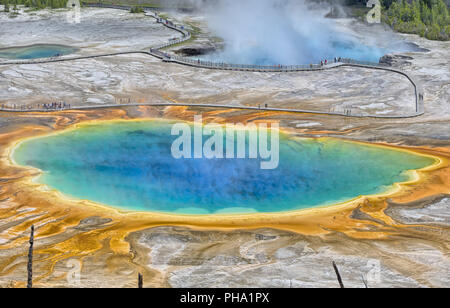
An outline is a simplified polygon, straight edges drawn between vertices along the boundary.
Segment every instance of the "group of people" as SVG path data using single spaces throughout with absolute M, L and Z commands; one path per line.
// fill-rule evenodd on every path
M 329 64 L 329 62 L 326 58 L 324 61 L 323 59 L 320 63 L 321 67 L 322 66 Z M 340 57 L 336 58 L 338 57 L 334 57 L 334 63 L 336 63 L 341 62 L 342 58 Z
M 70 104 L 68 104 L 65 102 L 52 102 L 54 103 L 42 104 L 38 104 L 38 108 L 38 109 L 55 110 L 68 109 L 70 108 Z M 40 106 L 42 107 L 39 108 L 39 106 Z
M 150 53 L 153 54 L 158 54 L 164 57 L 164 58 L 171 59 L 171 55 L 169 53 L 163 52 L 157 49 L 151 48 L 150 49 Z
M 24 110 L 22 111 L 31 110 L 59 110 L 70 109 L 71 105 L 65 102 L 53 102 L 51 103 L 36 104 L 26 105 L 17 105 L 15 104 L 11 105 L 3 104 L 1 105 L 1 109 L 5 110 L 9 109 L 16 110 Z

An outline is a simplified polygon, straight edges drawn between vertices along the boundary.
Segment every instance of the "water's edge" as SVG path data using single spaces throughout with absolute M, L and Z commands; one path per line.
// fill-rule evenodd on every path
M 382 191 L 375 194 L 363 195 L 356 196 L 353 198 L 336 201 L 331 201 L 305 208 L 300 208 L 292 210 L 272 212 L 263 212 L 255 211 L 259 214 L 264 214 L 297 212 L 297 211 L 311 208 L 328 207 L 335 205 L 347 203 L 362 197 L 388 195 L 393 193 L 398 190 L 401 185 L 412 182 L 417 181 L 419 178 L 417 171 L 425 170 L 436 166 L 440 164 L 440 160 L 438 157 L 415 152 L 407 149 L 400 148 L 375 144 L 370 144 L 354 141 L 342 140 L 335 138 L 319 138 L 322 140 L 333 140 L 355 144 L 363 144 L 366 146 L 381 147 L 387 150 L 395 150 L 409 153 L 418 156 L 427 157 L 435 162 L 421 169 L 413 170 L 407 172 L 407 180 L 400 182 L 395 182 Z M 56 189 L 45 183 L 40 182 L 39 178 L 46 172 L 35 167 L 22 165 L 17 162 L 14 157 L 17 149 L 25 142 L 34 139 L 39 139 L 48 137 L 52 135 L 64 133 L 81 127 L 90 123 L 80 123 L 62 130 L 41 136 L 37 136 L 20 140 L 14 144 L 9 153 L 9 158 L 12 165 L 29 168 L 38 171 L 39 175 L 33 178 L 34 183 L 39 182 L 45 189 L 56 190 L 65 199 L 76 200 L 80 201 L 81 199 L 64 193 Z M 214 213 L 183 213 L 158 211 L 144 210 L 146 212 L 152 212 L 164 214 L 179 215 L 190 215 L 195 216 L 201 214 L 202 216 L 207 215 L 249 215 L 253 214 L 247 210 L 249 209 L 242 209 L 242 211 L 232 212 L 231 213 L 225 210 Z M 96 201 L 86 200 L 87 201 L 107 207 L 116 209 L 120 211 L 129 212 L 143 211 L 139 209 L 133 209 L 101 203 Z M 115 120 L 111 121 L 105 121 L 109 123 L 114 122 L 122 122 L 123 120 Z M 142 121 L 149 121 L 148 118 Z M 136 121 L 134 120 L 124 120 L 127 121 Z M 162 120 L 160 121 L 167 122 L 166 120 Z

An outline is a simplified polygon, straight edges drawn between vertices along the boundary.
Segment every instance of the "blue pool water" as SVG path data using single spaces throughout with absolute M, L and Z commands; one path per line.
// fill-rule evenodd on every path
M 335 57 L 349 58 L 359 61 L 365 61 L 377 63 L 382 56 L 390 52 L 389 50 L 375 46 L 368 46 L 353 40 L 335 41 L 325 48 L 310 46 L 306 49 L 300 42 L 289 42 L 290 48 L 286 50 L 298 51 L 293 53 L 285 52 L 281 54 L 279 50 L 267 48 L 265 45 L 244 45 L 236 49 L 228 48 L 222 51 L 198 57 L 203 60 L 221 63 L 261 65 L 280 65 L 316 64 L 323 60 L 333 61 Z
M 46 58 L 53 57 L 57 55 L 61 56 L 70 54 L 76 52 L 77 48 L 61 45 L 54 45 L 41 44 L 37 45 L 25 46 L 20 47 L 16 47 L 4 48 L 0 49 L 0 58 L 15 59 L 31 59 Z
M 86 125 L 54 135 L 29 140 L 22 143 L 16 148 L 13 158 L 19 164 L 39 168 L 44 172 L 38 181 L 76 198 L 90 200 L 128 210 L 137 210 L 189 214 L 273 212 L 286 211 L 330 204 L 384 191 L 393 183 L 408 180 L 406 170 L 422 168 L 433 163 L 433 159 L 401 151 L 330 139 L 302 139 L 280 135 L 280 156 L 278 168 L 271 170 L 260 170 L 260 161 L 252 159 L 174 159 L 171 154 L 171 144 L 178 137 L 171 135 L 172 122 L 166 121 L 125 121 Z

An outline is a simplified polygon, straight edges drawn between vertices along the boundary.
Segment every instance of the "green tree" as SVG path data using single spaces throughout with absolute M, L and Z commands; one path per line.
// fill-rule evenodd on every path
M 402 0 L 398 1 L 390 2 L 383 1 L 384 11 L 383 21 L 387 23 L 394 29 L 401 32 L 418 34 L 429 39 L 440 40 L 450 40 L 447 29 L 450 22 L 447 5 L 441 0 Z

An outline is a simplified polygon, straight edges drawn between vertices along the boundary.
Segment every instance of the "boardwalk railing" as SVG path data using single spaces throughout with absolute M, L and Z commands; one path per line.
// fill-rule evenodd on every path
M 196 59 L 172 55 L 169 58 L 165 59 L 166 61 L 175 62 L 182 64 L 186 64 L 192 66 L 207 68 L 229 70 L 236 70 L 259 71 L 275 71 L 286 72 L 291 71 L 314 70 L 323 69 L 324 67 L 319 64 L 299 65 L 262 65 L 240 64 L 233 64 L 222 62 L 207 61 L 200 59 Z
M 348 58 L 342 58 L 341 57 L 340 62 L 348 64 L 353 64 L 364 65 L 374 67 L 388 67 L 388 65 L 381 63 L 365 61 L 356 60 Z

